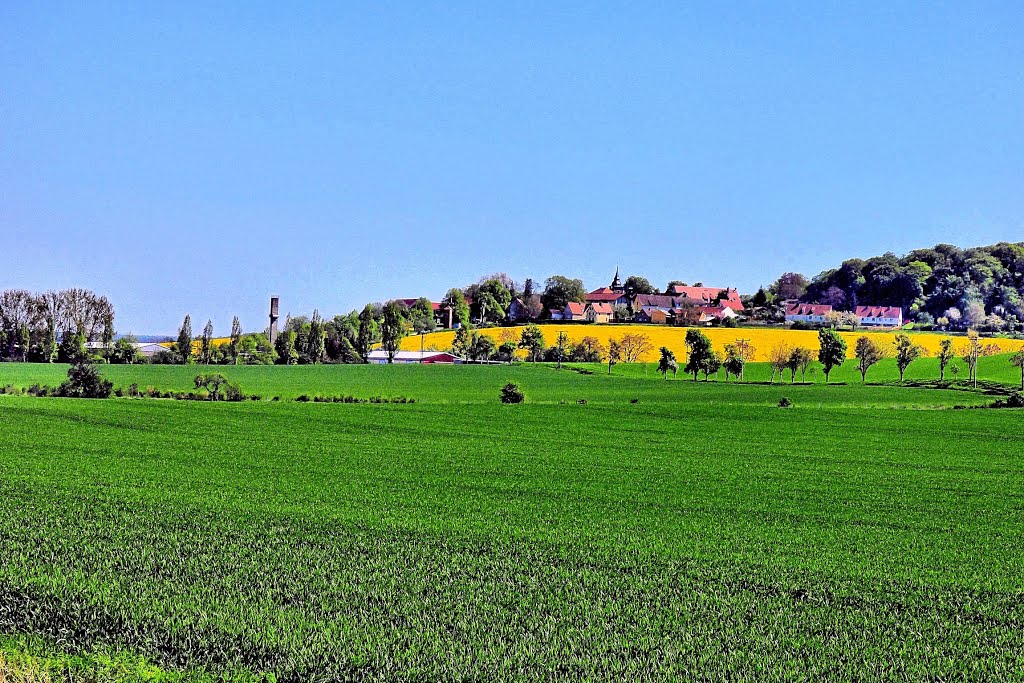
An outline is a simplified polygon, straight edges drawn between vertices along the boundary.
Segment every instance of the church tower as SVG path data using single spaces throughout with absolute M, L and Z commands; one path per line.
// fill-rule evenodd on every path
M 618 267 L 616 267 L 615 275 L 611 284 L 610 287 L 613 291 L 618 292 L 624 292 L 625 289 L 620 280 Z

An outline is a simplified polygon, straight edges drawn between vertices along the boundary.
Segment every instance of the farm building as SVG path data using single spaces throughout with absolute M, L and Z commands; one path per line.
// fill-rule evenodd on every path
M 392 363 L 397 364 L 442 364 L 463 363 L 462 359 L 455 356 L 449 352 L 439 351 L 398 351 L 394 357 Z M 388 364 L 387 352 L 379 349 L 370 352 L 367 361 L 371 364 Z
M 832 311 L 832 305 L 815 304 L 793 303 L 786 307 L 785 321 L 790 322 L 821 323 L 825 321 L 825 316 Z
M 902 327 L 903 323 L 903 313 L 902 308 L 898 307 L 872 306 L 858 306 L 855 311 L 856 316 L 860 319 L 860 325 L 866 326 Z

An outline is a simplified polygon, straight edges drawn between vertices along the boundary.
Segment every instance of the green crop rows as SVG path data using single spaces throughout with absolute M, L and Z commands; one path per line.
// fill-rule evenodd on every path
M 968 392 L 879 386 L 769 386 L 661 381 L 649 367 L 618 368 L 616 377 L 540 367 L 387 367 L 227 368 L 246 391 L 292 398 L 300 394 L 405 395 L 416 405 L 301 404 L 290 401 L 231 404 L 138 399 L 98 401 L 0 396 L 0 635 L 0 667 L 7 655 L 143 662 L 116 680 L 244 680 L 270 673 L 278 680 L 511 680 L 1020 679 L 1024 673 L 1024 465 L 1021 460 L 1021 410 L 949 410 L 952 405 L 982 405 L 992 397 Z M 114 384 L 186 388 L 195 368 L 108 368 Z M 61 368 L 3 365 L 0 385 L 59 381 Z M 528 403 L 503 407 L 497 391 L 509 379 L 523 385 Z M 792 398 L 795 408 L 776 408 L 780 396 Z

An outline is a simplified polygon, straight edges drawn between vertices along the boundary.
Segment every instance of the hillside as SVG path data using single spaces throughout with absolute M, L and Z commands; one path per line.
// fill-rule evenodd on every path
M 912 251 L 901 257 L 889 253 L 867 259 L 851 259 L 814 277 L 800 299 L 806 302 L 830 304 L 839 309 L 851 310 L 858 305 L 902 306 L 912 320 L 927 323 L 935 322 L 953 329 L 976 327 L 995 329 L 1017 329 L 1024 321 L 1024 243 L 1004 243 L 963 249 L 947 244 Z

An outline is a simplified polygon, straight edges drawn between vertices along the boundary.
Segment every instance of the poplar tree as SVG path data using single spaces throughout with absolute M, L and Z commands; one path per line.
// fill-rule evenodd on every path
M 177 343 L 177 348 L 182 360 L 182 364 L 192 364 L 192 332 L 190 315 L 186 314 L 182 325 L 179 331 Z

